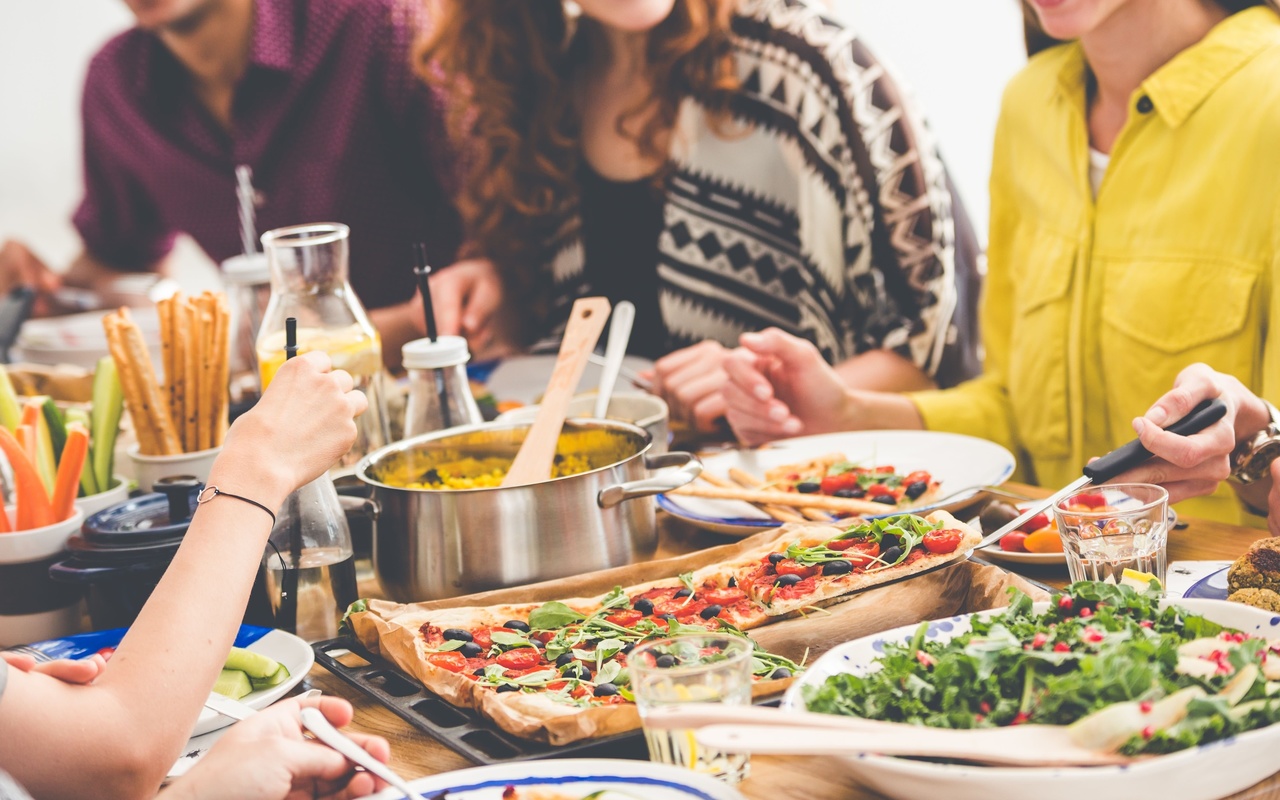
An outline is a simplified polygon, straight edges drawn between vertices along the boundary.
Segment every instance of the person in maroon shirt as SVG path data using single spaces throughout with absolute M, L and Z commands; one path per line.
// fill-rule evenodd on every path
M 257 195 L 256 220 L 259 231 L 300 223 L 335 221 L 351 226 L 351 283 L 382 333 L 389 362 L 398 362 L 401 342 L 422 335 L 423 320 L 412 271 L 411 244 L 426 241 L 432 265 L 449 265 L 458 246 L 460 223 L 451 201 L 454 169 L 444 132 L 441 100 L 412 73 L 411 53 L 425 20 L 420 0 L 126 0 L 138 23 L 106 44 L 89 66 L 83 97 L 85 195 L 73 218 L 85 248 L 66 271 L 57 276 L 21 243 L 8 241 L 0 252 L 0 291 L 22 282 L 41 291 L 40 310 L 50 311 L 49 295 L 61 285 L 93 287 L 124 271 L 163 271 L 176 234 L 189 233 L 213 260 L 220 261 L 241 252 L 235 174 L 238 165 L 250 166 Z M 437 276 L 441 292 L 468 292 L 466 263 Z

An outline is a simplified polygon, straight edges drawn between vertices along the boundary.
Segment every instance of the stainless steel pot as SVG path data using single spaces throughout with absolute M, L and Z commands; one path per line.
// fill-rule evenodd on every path
M 528 424 L 490 423 L 428 434 L 390 445 L 365 457 L 356 468 L 358 477 L 372 487 L 380 512 L 374 540 L 374 564 L 384 591 L 394 599 L 404 602 L 438 599 L 574 575 L 628 564 L 653 552 L 657 542 L 654 495 L 686 485 L 700 474 L 702 467 L 696 457 L 683 451 L 650 456 L 651 437 L 644 429 L 622 422 L 596 420 L 565 423 L 565 431 L 603 431 L 624 457 L 585 472 L 525 486 L 470 489 L 419 489 L 393 485 L 385 479 L 423 473 L 439 460 L 467 455 L 513 458 L 528 431 Z

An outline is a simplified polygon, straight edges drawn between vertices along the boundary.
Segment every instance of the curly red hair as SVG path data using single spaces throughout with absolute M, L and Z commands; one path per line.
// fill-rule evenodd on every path
M 544 244 L 562 228 L 578 197 L 575 176 L 581 160 L 579 117 L 573 103 L 573 83 L 603 38 L 598 24 L 583 15 L 575 23 L 566 15 L 562 0 L 437 0 L 432 5 L 434 30 L 417 54 L 420 76 L 450 93 L 449 132 L 461 152 L 466 152 L 470 168 L 458 202 L 475 255 L 493 259 L 508 281 L 508 294 L 532 290 L 537 266 L 545 262 Z M 644 113 L 644 122 L 632 138 L 646 158 L 665 162 L 664 133 L 673 128 L 682 99 L 693 96 L 719 119 L 727 119 L 728 99 L 738 87 L 729 37 L 732 0 L 676 0 L 672 13 L 650 32 L 647 48 L 654 95 L 619 119 L 618 132 L 629 136 L 622 124 Z

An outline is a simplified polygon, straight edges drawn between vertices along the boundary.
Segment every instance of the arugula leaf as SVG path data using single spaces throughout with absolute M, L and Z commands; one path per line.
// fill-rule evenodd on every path
M 529 615 L 528 623 L 533 630 L 555 630 L 584 619 L 584 615 L 573 610 L 560 601 L 551 601 L 540 606 Z
M 493 643 L 507 648 L 524 647 L 529 647 L 533 646 L 529 639 L 522 634 L 518 633 L 501 631 L 492 631 L 490 635 Z
M 433 650 L 436 652 L 448 652 L 460 649 L 464 644 L 466 643 L 460 640 L 447 640 Z
M 594 679 L 594 683 L 599 684 L 612 682 L 622 673 L 622 666 L 616 661 L 609 661 L 600 667 Z

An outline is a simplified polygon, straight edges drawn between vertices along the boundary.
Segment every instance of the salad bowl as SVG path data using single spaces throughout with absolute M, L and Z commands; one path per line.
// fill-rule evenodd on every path
M 858 782 L 890 798 L 946 797 L 952 800 L 1034 797 L 1038 800 L 1078 800 L 1083 797 L 1166 797 L 1181 800 L 1213 800 L 1244 790 L 1280 770 L 1280 723 L 1219 741 L 1165 755 L 1141 759 L 1127 765 L 1086 767 L 1000 767 L 918 760 L 869 754 L 837 759 Z M 887 643 L 910 643 L 920 626 L 910 625 L 838 645 L 819 658 L 788 691 L 781 705 L 784 710 L 805 711 L 804 688 L 822 686 L 830 676 L 846 673 L 865 675 L 875 670 Z M 1172 604 L 1222 625 L 1271 640 L 1280 638 L 1280 615 L 1238 604 L 1215 600 L 1174 599 L 1161 601 L 1160 609 Z M 945 642 L 969 631 L 973 617 L 990 618 L 1004 613 L 1002 609 L 932 621 L 928 625 L 926 640 Z M 1038 603 L 1032 609 L 1042 614 L 1050 604 Z

